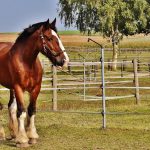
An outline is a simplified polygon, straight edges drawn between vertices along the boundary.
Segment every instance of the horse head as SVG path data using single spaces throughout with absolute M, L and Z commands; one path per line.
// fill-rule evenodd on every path
M 40 30 L 41 30 L 40 36 L 42 45 L 41 52 L 43 54 L 50 59 L 52 63 L 56 66 L 67 66 L 68 62 L 69 62 L 69 58 L 61 41 L 60 38 L 57 33 L 56 26 L 55 27 L 56 23 L 56 19 L 51 23 L 49 23 L 49 18 L 43 25 Z

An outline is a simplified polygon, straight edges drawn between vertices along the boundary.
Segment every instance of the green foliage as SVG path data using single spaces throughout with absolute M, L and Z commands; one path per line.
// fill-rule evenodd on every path
M 148 0 L 91 0 L 59 0 L 59 14 L 61 18 L 64 22 L 66 26 L 71 26 L 73 23 L 81 32 L 85 32 L 89 30 L 89 29 L 94 31 L 103 33 L 103 35 L 108 37 L 113 36 L 114 32 L 118 32 L 124 35 L 131 35 L 139 33 L 146 33 L 146 34 L 150 32 L 150 1 Z
M 66 26 L 71 26 L 73 23 L 82 33 L 88 32 L 88 35 L 90 35 L 92 31 L 102 33 L 103 36 L 111 38 L 113 49 L 113 70 L 116 70 L 117 63 L 116 65 L 118 54 L 118 44 L 124 35 L 129 36 L 127 35 L 132 35 L 142 33 L 148 34 L 150 31 L 150 0 L 91 0 L 93 1 L 87 0 L 59 0 L 59 15 L 61 18 L 61 20 L 64 20 Z
M 68 30 L 64 31 L 60 31 L 58 32 L 60 36 L 61 35 L 80 35 L 80 32 L 76 30 Z
M 88 28 L 93 28 L 96 32 L 99 24 L 99 21 L 94 22 L 96 21 L 94 20 L 99 20 L 98 11 L 95 7 L 93 7 L 90 1 L 86 0 L 82 0 L 78 1 L 74 0 L 60 0 L 59 3 L 59 14 L 62 20 L 64 20 L 65 26 L 71 26 L 72 24 L 76 25 L 78 29 L 82 32 L 84 32 L 88 30 Z M 88 12 L 90 13 L 87 13 Z

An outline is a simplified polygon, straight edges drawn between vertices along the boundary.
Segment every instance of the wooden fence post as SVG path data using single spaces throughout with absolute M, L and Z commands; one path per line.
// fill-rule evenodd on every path
M 68 72 L 71 73 L 71 66 L 68 66 Z
M 137 63 L 137 69 L 139 72 L 141 68 L 140 65 L 140 60 L 138 58 Z
M 57 111 L 57 69 L 54 65 L 53 68 L 53 76 L 52 87 L 54 88 L 53 91 L 52 103 L 52 107 L 53 111 Z
M 121 64 L 121 77 L 123 77 L 123 61 Z
M 139 90 L 139 86 L 138 73 L 138 66 L 137 59 L 135 59 L 133 60 L 134 74 L 134 83 L 136 88 L 135 89 L 136 104 L 140 104 L 140 99 Z
M 85 59 L 84 60 L 84 65 L 83 63 L 84 67 L 84 78 L 83 76 L 84 84 L 84 102 L 86 98 L 85 99 L 86 91 L 86 72 Z
M 127 60 L 123 60 L 123 71 L 126 71 L 127 66 L 126 61 Z
M 112 71 L 112 64 L 110 59 L 108 59 L 108 71 Z
M 91 70 L 89 64 L 87 67 L 87 77 L 89 81 L 91 78 Z
M 150 74 L 150 63 L 148 63 L 148 64 L 149 76 Z
M 94 65 L 94 79 L 96 82 L 97 74 L 97 65 Z

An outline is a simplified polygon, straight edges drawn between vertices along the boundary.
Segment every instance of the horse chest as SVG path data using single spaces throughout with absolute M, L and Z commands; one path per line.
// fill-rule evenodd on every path
M 30 72 L 26 72 L 24 76 L 22 81 L 24 82 L 26 87 L 31 86 L 29 87 L 33 87 L 38 81 L 38 75 L 37 77 L 36 73 Z
M 31 65 L 27 64 L 29 63 L 25 63 L 21 62 L 23 61 L 22 59 L 18 59 L 18 60 L 13 59 L 13 64 L 15 69 L 11 70 L 11 74 L 13 79 L 13 83 L 15 84 L 19 84 L 21 87 L 23 89 L 27 91 L 31 91 L 37 84 L 41 84 L 42 74 L 42 69 L 39 61 L 38 60 L 34 63 Z
M 17 74 L 18 78 L 18 82 L 22 87 L 24 89 L 28 91 L 29 90 L 33 89 L 36 84 L 40 82 L 40 77 L 36 72 L 32 71 L 24 71 L 18 70 L 17 72 L 18 76 Z

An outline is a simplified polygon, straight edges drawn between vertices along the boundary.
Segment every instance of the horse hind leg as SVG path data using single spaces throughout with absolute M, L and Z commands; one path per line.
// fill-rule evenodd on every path
M 14 91 L 12 90 L 10 90 L 10 99 L 8 104 L 9 116 L 9 126 L 8 124 L 10 132 L 10 137 L 7 137 L 8 140 L 11 140 L 16 138 L 18 131 L 18 126 L 17 111 L 17 106 L 16 99 L 14 93 Z

